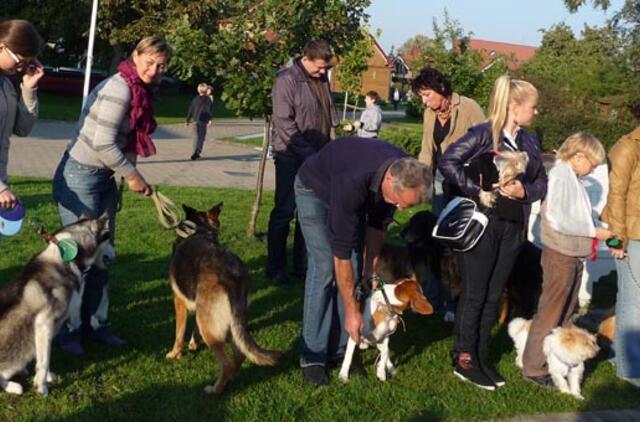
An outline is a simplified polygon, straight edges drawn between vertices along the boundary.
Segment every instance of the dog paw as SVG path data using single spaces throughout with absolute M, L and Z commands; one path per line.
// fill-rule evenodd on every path
M 579 400 L 584 400 L 584 397 L 579 393 L 575 393 L 577 394 L 572 394 L 572 396 Z
M 188 350 L 193 351 L 197 351 L 198 349 L 198 342 L 193 338 L 192 337 L 188 345 Z
M 223 389 L 223 387 L 218 385 L 218 383 L 214 384 L 216 385 L 209 385 L 204 388 L 205 393 L 208 394 L 214 394 L 216 395 L 221 393 Z
M 495 204 L 497 197 L 494 193 L 490 191 L 487 191 L 481 190 L 479 196 L 480 203 L 484 206 L 488 208 L 493 208 Z
M 183 353 L 179 350 L 173 350 L 166 354 L 166 358 L 169 359 L 177 359 L 181 358 L 182 354 Z
M 347 374 L 343 374 L 342 371 L 339 375 L 339 378 L 341 382 L 346 384 L 347 383 L 349 382 L 349 375 Z
M 47 396 L 48 394 L 48 387 L 46 383 L 44 383 L 40 385 L 36 385 L 36 392 L 41 395 L 43 396 Z
M 6 386 L 5 390 L 7 393 L 19 395 L 23 394 L 23 388 L 21 384 L 15 382 L 9 381 Z
M 382 370 L 378 369 L 376 372 L 376 375 L 379 380 L 383 382 L 385 382 L 387 378 L 386 373 L 386 372 L 383 367 L 383 369 Z
M 46 380 L 49 383 L 54 383 L 60 380 L 59 376 L 58 376 L 54 373 L 50 371 L 47 373 Z
M 387 367 L 387 369 L 389 376 L 393 377 L 396 376 L 397 372 L 397 369 L 393 366 L 389 366 L 391 367 Z

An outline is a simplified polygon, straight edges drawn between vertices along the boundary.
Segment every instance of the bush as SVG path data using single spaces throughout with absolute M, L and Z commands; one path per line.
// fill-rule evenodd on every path
M 387 126 L 382 129 L 379 136 L 380 139 L 388 142 L 398 147 L 406 152 L 413 157 L 417 158 L 421 148 L 422 138 L 422 129 L 414 129 L 400 128 L 396 126 Z
M 405 114 L 409 117 L 422 118 L 424 111 L 424 106 L 422 102 L 421 97 L 417 95 L 414 95 L 411 100 L 412 101 L 407 102 L 405 110 Z

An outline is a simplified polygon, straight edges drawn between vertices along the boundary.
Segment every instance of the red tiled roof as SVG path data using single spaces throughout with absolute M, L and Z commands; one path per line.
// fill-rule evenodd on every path
M 483 57 L 483 67 L 492 62 L 495 55 L 503 56 L 507 58 L 507 64 L 510 69 L 515 69 L 533 57 L 538 47 L 516 44 L 475 39 L 470 39 L 468 44 L 469 48 L 480 52 Z

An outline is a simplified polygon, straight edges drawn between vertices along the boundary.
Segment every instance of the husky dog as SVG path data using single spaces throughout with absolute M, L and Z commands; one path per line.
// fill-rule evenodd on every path
M 83 273 L 94 265 L 102 269 L 115 255 L 110 239 L 108 216 L 105 214 L 96 220 L 83 219 L 50 235 L 44 232 L 43 237 L 48 243 L 44 251 L 34 256 L 29 262 L 20 276 L 0 289 L 0 388 L 10 393 L 22 394 L 23 388 L 20 384 L 10 381 L 11 377 L 22 370 L 35 358 L 36 364 L 36 373 L 33 381 L 37 392 L 43 395 L 48 395 L 47 382 L 52 382 L 56 377 L 50 370 L 50 352 L 52 339 L 68 316 L 68 311 L 71 301 L 80 301 L 84 284 Z M 77 246 L 77 254 L 63 253 L 62 244 Z
M 544 338 L 543 345 L 543 351 L 547 360 L 548 369 L 554 384 L 562 393 L 569 394 L 580 400 L 583 400 L 580 384 L 584 373 L 584 361 L 592 358 L 600 351 L 595 336 L 583 329 L 574 326 L 570 327 L 555 327 L 551 333 Z M 510 336 L 514 341 L 517 353 L 516 364 L 522 368 L 522 357 L 532 321 L 516 318 L 509 323 L 508 330 Z
M 248 270 L 239 257 L 223 247 L 218 241 L 219 215 L 222 209 L 222 202 L 207 211 L 200 212 L 183 205 L 193 233 L 185 233 L 186 237 L 180 237 L 174 242 L 169 277 L 171 287 L 174 293 L 174 301 L 176 317 L 176 337 L 172 350 L 165 356 L 172 359 L 179 358 L 182 353 L 188 311 L 195 312 L 197 328 L 190 344 L 191 349 L 196 347 L 195 334 L 199 333 L 206 344 L 214 351 L 221 367 L 221 373 L 215 385 L 206 386 L 205 393 L 220 394 L 230 379 L 246 357 L 258 365 L 274 366 L 281 356 L 280 352 L 265 350 L 257 345 L 247 330 L 247 313 L 250 278 Z M 231 333 L 231 344 L 234 354 L 233 363 L 226 352 L 226 341 Z

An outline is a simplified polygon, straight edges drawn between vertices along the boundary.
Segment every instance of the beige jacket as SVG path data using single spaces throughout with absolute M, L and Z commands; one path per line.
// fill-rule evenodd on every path
M 453 93 L 451 98 L 452 106 L 450 130 L 440 146 L 443 154 L 449 146 L 465 134 L 469 128 L 486 120 L 484 113 L 480 106 L 472 99 Z M 433 137 L 436 115 L 435 111 L 425 108 L 424 117 L 423 135 L 421 151 L 418 158 L 422 162 L 433 168 L 438 163 L 434 163 L 435 142 Z
M 622 137 L 609 152 L 611 167 L 609 178 L 610 186 L 606 205 L 601 219 L 609 224 L 609 229 L 620 239 L 624 242 L 625 249 L 629 239 L 634 240 L 640 240 L 640 127 L 637 127 L 634 131 Z

